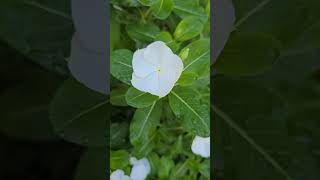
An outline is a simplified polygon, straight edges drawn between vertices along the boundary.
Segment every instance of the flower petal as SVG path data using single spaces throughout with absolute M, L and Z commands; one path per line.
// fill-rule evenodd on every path
M 183 70 L 183 63 L 179 56 L 178 56 L 174 54 L 165 54 L 163 58 L 165 59 L 162 63 L 160 68 L 162 73 L 163 72 L 164 72 L 169 80 L 173 81 L 175 83 L 179 78 Z
M 205 137 L 196 136 L 193 141 L 192 144 L 191 149 L 194 154 L 199 155 L 205 158 L 209 158 L 210 156 L 210 137 L 206 137 L 204 138 Z
M 132 165 L 133 165 L 130 176 L 132 180 L 145 180 L 150 172 L 151 170 L 151 168 L 148 160 L 145 158 L 139 160 L 131 158 L 130 160 Z M 134 160 L 131 160 L 132 159 Z
M 151 94 L 159 96 L 159 78 L 157 72 L 154 72 L 143 78 L 138 77 L 135 73 L 132 74 L 132 78 L 131 82 L 133 86 L 134 87 L 139 90 L 145 92 L 151 93 Z
M 130 180 L 130 177 L 126 175 L 125 174 L 123 170 L 117 169 L 119 170 L 114 171 L 110 176 L 110 180 Z
M 136 51 L 135 51 L 133 55 L 132 65 L 133 67 L 134 72 L 137 76 L 142 78 L 147 76 L 153 72 L 155 72 L 157 68 L 158 67 L 154 65 L 144 58 L 144 53 L 145 49 L 140 49 Z
M 164 42 L 160 41 L 156 41 L 148 45 L 145 49 L 144 53 L 144 57 L 150 62 L 155 65 L 159 67 L 161 64 L 163 60 L 167 60 L 162 57 L 166 54 L 173 54 L 173 52 L 171 50 Z

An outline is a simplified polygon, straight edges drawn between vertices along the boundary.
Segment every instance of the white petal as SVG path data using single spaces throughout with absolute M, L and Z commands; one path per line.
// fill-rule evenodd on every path
M 119 170 L 114 171 L 110 176 L 110 180 L 130 180 L 130 177 L 126 175 L 125 174 L 123 170 L 117 169 Z
M 132 78 L 131 83 L 135 88 L 143 92 L 147 92 L 157 96 L 159 96 L 159 77 L 157 73 L 158 72 L 154 72 L 152 73 L 146 77 L 145 78 L 141 78 L 135 75 L 135 73 L 132 74 Z
M 157 66 L 160 66 L 162 61 L 165 60 L 163 57 L 165 54 L 173 54 L 173 52 L 171 50 L 164 42 L 160 41 L 156 41 L 148 45 L 145 49 L 144 53 L 144 57 L 150 62 Z
M 206 137 L 204 138 L 205 137 L 196 136 L 193 141 L 192 144 L 191 149 L 194 154 L 199 155 L 205 158 L 209 158 L 210 156 L 210 137 Z
M 134 52 L 133 57 L 132 64 L 135 75 L 142 78 L 147 76 L 153 72 L 155 72 L 157 68 L 157 66 L 156 66 L 151 63 L 146 59 L 144 57 L 144 53 L 145 49 L 139 49 Z
M 133 180 L 145 180 L 150 172 L 151 170 L 150 166 L 149 161 L 145 158 L 139 160 L 131 158 L 130 161 L 130 162 L 133 166 L 131 171 L 130 178 Z
M 162 97 L 166 96 L 172 89 L 179 78 L 183 70 L 183 64 L 181 60 L 177 55 L 172 54 L 168 54 L 163 57 L 167 59 L 163 61 L 160 69 L 161 69 L 160 73 L 159 74 L 159 96 Z

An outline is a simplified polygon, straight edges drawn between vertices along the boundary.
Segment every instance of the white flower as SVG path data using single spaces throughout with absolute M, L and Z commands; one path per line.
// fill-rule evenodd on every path
M 137 50 L 133 55 L 133 62 L 132 60 L 133 71 L 131 83 L 137 89 L 141 91 L 150 93 L 157 96 L 162 97 L 166 96 L 172 89 L 179 78 L 183 70 L 183 65 L 182 61 L 179 56 L 175 55 L 171 50 L 165 43 L 160 41 L 156 41 L 147 46 L 146 48 Z
M 130 164 L 133 165 L 130 176 L 132 180 L 145 180 L 148 175 L 149 174 L 151 170 L 150 166 L 149 161 L 145 158 L 138 160 L 134 157 L 131 157 L 130 160 Z
M 205 137 L 204 139 L 204 137 L 196 136 L 193 141 L 192 144 L 191 149 L 194 154 L 199 155 L 205 158 L 209 158 L 210 156 L 210 135 L 209 137 Z
M 115 171 L 110 175 L 110 180 L 131 180 L 129 176 L 125 175 L 124 171 L 119 169 Z

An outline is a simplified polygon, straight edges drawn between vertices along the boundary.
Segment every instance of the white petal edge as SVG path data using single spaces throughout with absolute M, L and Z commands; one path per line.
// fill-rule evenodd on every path
M 131 180 L 129 176 L 125 175 L 124 171 L 120 169 L 117 170 L 111 173 L 110 178 L 110 180 Z
M 145 48 L 144 49 L 140 49 L 135 51 L 133 55 L 132 65 L 133 67 L 134 72 L 138 77 L 142 78 L 147 76 L 153 72 L 155 72 L 157 70 L 157 66 L 154 65 L 148 61 L 144 58 L 144 54 Z
M 133 165 L 131 172 L 130 177 L 132 180 L 145 180 L 150 172 L 151 170 L 151 168 L 149 162 L 147 158 L 143 158 L 139 160 L 138 161 L 135 157 L 131 157 L 130 160 L 131 165 Z
M 159 96 L 159 77 L 157 73 L 158 72 L 154 72 L 147 76 L 148 77 L 142 78 L 138 77 L 135 73 L 132 74 L 132 78 L 131 83 L 135 88 L 143 92 L 147 92 L 154 95 Z
M 210 136 L 208 137 L 204 137 L 196 136 L 193 141 L 191 147 L 191 149 L 193 153 L 200 156 L 204 158 L 209 158 L 210 156 Z
M 171 50 L 164 42 L 160 41 L 156 41 L 150 44 L 145 48 L 144 55 L 145 59 L 146 59 L 150 62 L 157 66 L 160 66 L 162 62 L 162 61 L 166 60 L 162 57 L 166 54 L 173 54 L 173 52 Z

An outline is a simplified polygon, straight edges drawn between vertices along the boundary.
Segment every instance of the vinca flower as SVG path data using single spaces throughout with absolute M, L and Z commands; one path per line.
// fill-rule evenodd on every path
M 125 175 L 124 171 L 119 169 L 115 171 L 110 175 L 110 180 L 131 180 L 129 176 Z
M 191 149 L 193 153 L 200 156 L 205 158 L 209 158 L 210 156 L 210 136 L 208 137 L 204 137 L 196 136 L 193 141 L 192 144 Z
M 182 61 L 179 56 L 175 55 L 171 50 L 165 43 L 160 41 L 156 41 L 147 46 L 146 48 L 137 50 L 133 55 L 133 62 L 132 60 L 133 71 L 132 78 L 131 82 L 134 87 L 139 90 L 145 92 L 161 97 L 167 96 L 172 89 L 179 78 L 183 70 L 183 65 Z
M 131 180 L 145 180 L 150 172 L 151 170 L 151 168 L 148 160 L 145 158 L 138 160 L 134 157 L 131 157 L 130 160 L 130 164 L 133 165 L 130 176 Z

